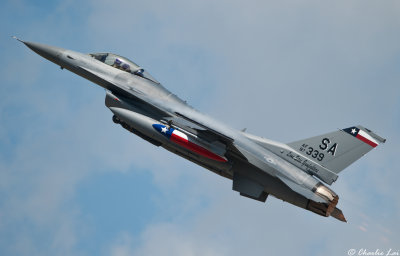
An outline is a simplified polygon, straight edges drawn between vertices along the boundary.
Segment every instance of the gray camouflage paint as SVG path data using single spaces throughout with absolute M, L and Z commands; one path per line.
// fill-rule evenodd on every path
M 265 202 L 269 194 L 295 205 L 327 217 L 332 216 L 342 221 L 346 221 L 341 211 L 336 207 L 339 197 L 320 181 L 330 184 L 337 180 L 339 172 L 373 148 L 369 145 L 349 135 L 342 130 L 287 144 L 276 142 L 233 129 L 197 111 L 158 83 L 108 65 L 86 54 L 60 48 L 37 43 L 27 42 L 17 39 L 38 54 L 60 66 L 101 86 L 107 90 L 105 104 L 114 114 L 113 122 L 120 123 L 123 127 L 155 145 L 160 146 L 222 176 L 233 180 L 233 189 L 242 195 L 260 201 Z M 199 144 L 216 154 L 223 154 L 228 162 L 219 162 L 195 153 L 171 141 L 160 133 L 153 129 L 152 124 L 162 124 L 194 136 Z M 356 126 L 381 143 L 386 141 L 362 126 Z

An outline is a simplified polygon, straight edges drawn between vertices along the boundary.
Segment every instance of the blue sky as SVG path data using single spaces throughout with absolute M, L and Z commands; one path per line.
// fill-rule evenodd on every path
M 0 255 L 255 255 L 284 254 L 307 255 L 346 255 L 349 249 L 400 250 L 400 202 L 397 183 L 399 179 L 400 79 L 400 5 L 398 1 L 214 1 L 130 1 L 126 0 L 106 1 L 5 1 L 0 4 L 1 97 L 0 108 Z M 237 129 L 247 128 L 248 132 L 279 141 L 288 142 L 361 123 L 389 140 L 344 171 L 332 188 L 340 197 L 339 205 L 350 223 L 345 224 L 330 218 L 323 218 L 271 197 L 264 204 L 241 197 L 231 190 L 231 182 L 132 135 L 111 121 L 112 114 L 104 105 L 105 94 L 103 89 L 43 59 L 12 38 L 12 34 L 29 41 L 44 43 L 83 52 L 109 51 L 128 57 L 144 67 L 167 88 L 200 110 L 226 122 Z

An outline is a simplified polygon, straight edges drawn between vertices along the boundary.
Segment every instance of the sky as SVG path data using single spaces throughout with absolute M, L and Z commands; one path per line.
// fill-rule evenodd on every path
M 398 187 L 400 176 L 399 152 L 400 108 L 400 1 L 296 1 L 223 0 L 183 1 L 73 0 L 49 1 L 3 0 L 0 4 L 0 72 L 2 79 L 0 89 L 0 255 L 278 255 L 349 255 L 354 248 L 356 256 L 363 252 L 400 252 L 400 203 Z M 11 38 L 14 34 L 24 40 L 43 43 L 82 52 L 112 52 L 126 57 L 141 65 L 166 87 L 196 108 L 237 129 L 247 128 L 250 133 L 285 143 L 360 124 L 387 138 L 386 142 L 343 171 L 331 187 L 340 197 L 338 206 L 343 211 L 349 223 L 342 223 L 333 218 L 324 218 L 269 196 L 265 204 L 239 196 L 232 188 L 230 181 L 136 137 L 111 121 L 112 114 L 104 105 L 104 89 L 45 60 Z

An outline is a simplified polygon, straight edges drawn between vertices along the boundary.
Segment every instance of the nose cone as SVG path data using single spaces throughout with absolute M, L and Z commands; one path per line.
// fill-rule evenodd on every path
M 65 51 L 65 49 L 57 47 L 47 45 L 38 43 L 28 42 L 22 41 L 25 45 L 38 54 L 43 57 L 57 64 L 59 64 L 60 57 L 61 53 Z

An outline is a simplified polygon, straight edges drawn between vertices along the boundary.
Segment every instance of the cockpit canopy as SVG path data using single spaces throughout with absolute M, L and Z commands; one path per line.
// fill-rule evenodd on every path
M 156 83 L 160 83 L 155 79 L 146 71 L 138 65 L 135 63 L 124 57 L 115 54 L 109 53 L 92 53 L 94 54 L 89 54 L 89 55 L 98 60 L 106 64 L 124 71 L 141 77 L 149 80 Z

